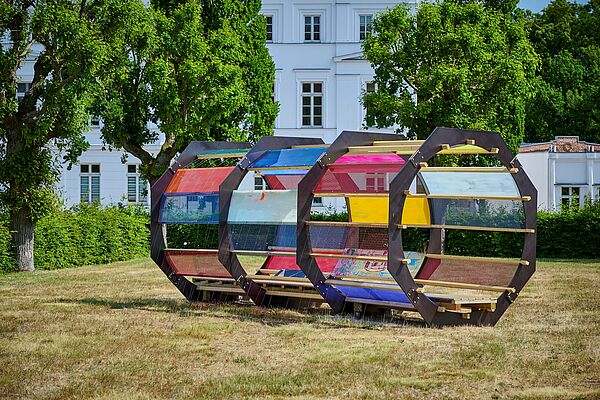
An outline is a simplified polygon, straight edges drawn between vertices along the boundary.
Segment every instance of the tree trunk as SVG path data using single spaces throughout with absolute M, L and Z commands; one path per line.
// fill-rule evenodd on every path
M 35 270 L 34 263 L 34 232 L 35 224 L 28 215 L 27 211 L 23 209 L 15 212 L 11 212 L 10 217 L 13 238 L 14 252 L 19 272 L 20 271 L 27 271 L 31 272 Z

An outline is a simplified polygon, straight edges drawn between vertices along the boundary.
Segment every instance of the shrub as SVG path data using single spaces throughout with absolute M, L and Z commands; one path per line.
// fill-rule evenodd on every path
M 35 232 L 35 245 L 34 254 L 36 269 L 57 269 L 92 264 L 101 264 L 149 256 L 149 231 L 146 227 L 150 217 L 146 211 L 132 207 L 120 207 L 114 206 L 103 208 L 96 204 L 82 204 L 71 210 L 60 210 L 38 221 Z M 14 270 L 14 262 L 10 250 L 10 233 L 5 215 L 0 221 L 0 270 L 7 271 Z

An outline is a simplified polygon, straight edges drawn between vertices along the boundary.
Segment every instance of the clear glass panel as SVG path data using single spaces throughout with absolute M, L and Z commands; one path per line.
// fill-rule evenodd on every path
M 80 166 L 80 172 L 83 173 L 88 173 L 89 171 L 89 164 L 83 164 L 81 165 Z
M 94 173 L 100 173 L 100 165 L 98 164 L 94 164 L 92 165 L 91 166 L 91 172 Z
M 481 200 L 435 199 L 429 199 L 431 205 L 432 217 L 432 224 L 438 225 L 471 226 L 505 228 L 525 228 L 523 205 L 521 201 L 503 200 Z
M 87 176 L 81 176 L 80 179 L 80 187 L 81 201 L 85 201 L 83 202 L 89 201 L 89 177 Z
M 267 190 L 258 192 L 254 191 L 234 191 L 233 193 L 228 216 L 228 222 L 232 224 L 296 224 L 297 220 L 296 214 L 297 206 L 297 190 Z
M 167 194 L 163 196 L 163 201 L 159 218 L 159 222 L 164 223 L 195 224 L 214 224 L 218 223 L 218 194 L 172 195 Z
M 421 171 L 418 175 L 422 178 L 428 194 L 439 195 L 461 195 L 484 196 L 502 196 L 519 197 L 520 195 L 517 187 L 510 173 L 484 172 L 431 172 Z
M 311 91 L 311 84 L 309 83 L 303 83 L 302 85 L 302 89 L 303 93 L 310 93 Z
M 128 183 L 127 187 L 128 195 L 128 201 L 131 202 L 136 202 L 137 200 L 137 178 L 135 177 L 128 177 Z
M 139 202 L 146 203 L 147 201 L 147 193 L 148 193 L 146 180 L 140 177 L 139 176 L 138 182 L 139 198 Z
M 315 117 L 314 120 L 314 126 L 321 126 L 322 124 L 322 118 L 320 117 Z
M 100 199 L 100 177 L 98 176 L 92 176 L 91 179 L 91 201 L 99 201 Z
M 134 164 L 130 164 L 126 167 L 128 167 L 128 173 L 135 173 L 137 172 L 136 167 L 138 167 Z
M 322 83 L 314 83 L 314 92 L 317 93 L 321 93 L 322 91 Z

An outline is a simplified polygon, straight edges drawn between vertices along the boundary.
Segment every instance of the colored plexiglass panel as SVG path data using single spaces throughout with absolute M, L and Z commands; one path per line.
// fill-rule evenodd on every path
M 436 195 L 446 195 L 450 196 L 455 195 L 486 196 L 503 197 L 520 197 L 519 191 L 510 173 L 470 172 L 433 172 L 421 171 L 419 174 L 425 185 L 427 194 Z
M 375 223 L 388 224 L 389 203 L 387 197 L 349 197 L 349 205 L 350 213 L 353 222 L 370 223 Z M 430 224 L 430 214 L 429 205 L 427 199 L 417 198 L 406 198 L 402 216 L 402 224 L 420 224 L 425 225 Z
M 159 223 L 170 224 L 217 224 L 219 218 L 218 214 L 219 210 L 219 195 L 216 193 L 201 193 L 179 194 L 172 194 L 166 193 L 163 197 L 159 218 Z
M 523 204 L 521 201 L 507 200 L 486 200 L 442 199 L 430 199 L 432 208 L 433 224 L 440 225 L 465 226 L 495 228 L 525 228 Z
M 300 148 L 293 149 L 273 150 L 268 151 L 250 165 L 251 168 L 273 168 L 282 167 L 311 166 L 316 162 L 327 149 L 327 145 L 322 147 Z
M 297 190 L 239 191 L 233 191 L 228 218 L 228 224 L 296 224 L 297 220 Z
M 182 249 L 166 249 L 165 254 L 169 263 L 177 275 L 218 277 L 230 278 L 231 276 L 222 264 L 218 260 L 216 251 L 180 250 Z
M 216 167 L 214 168 L 201 168 L 181 169 L 177 170 L 174 176 L 166 190 L 165 193 L 203 193 L 218 192 L 220 185 L 235 167 Z

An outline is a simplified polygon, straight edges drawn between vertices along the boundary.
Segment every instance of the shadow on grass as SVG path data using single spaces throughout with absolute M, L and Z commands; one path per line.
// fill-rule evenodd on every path
M 328 309 L 306 308 L 256 307 L 255 305 L 242 302 L 217 303 L 197 302 L 188 302 L 184 300 L 151 298 L 147 299 L 125 300 L 117 300 L 93 298 L 84 298 L 82 299 L 60 299 L 59 302 L 75 303 L 98 306 L 114 309 L 131 309 L 155 312 L 164 312 L 186 317 L 201 316 L 209 316 L 217 318 L 235 319 L 244 322 L 254 322 L 269 326 L 280 326 L 301 323 L 315 324 L 315 328 L 330 329 L 355 328 L 362 329 L 380 329 L 384 326 L 392 326 L 425 327 L 424 321 L 416 319 L 406 319 L 399 316 L 367 316 L 360 318 L 354 318 L 350 313 L 335 315 Z

